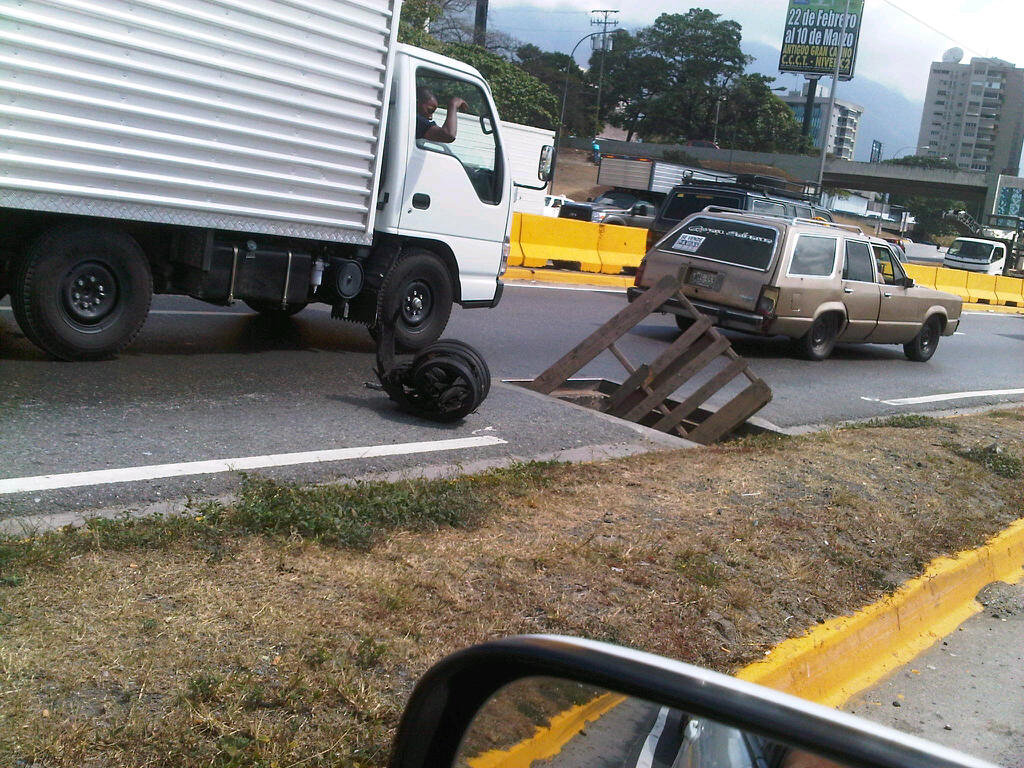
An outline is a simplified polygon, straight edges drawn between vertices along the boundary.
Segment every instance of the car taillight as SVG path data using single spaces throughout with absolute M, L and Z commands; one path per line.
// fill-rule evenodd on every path
M 769 287 L 767 286 L 762 289 L 760 297 L 757 304 L 757 312 L 766 318 L 774 317 L 779 295 L 779 289 L 775 287 Z
M 646 258 L 641 260 L 641 261 L 637 269 L 634 280 L 634 286 L 640 286 L 645 268 L 646 264 Z

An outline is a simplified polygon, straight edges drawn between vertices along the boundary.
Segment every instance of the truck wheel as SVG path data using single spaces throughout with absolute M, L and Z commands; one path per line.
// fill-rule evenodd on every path
M 379 292 L 377 322 L 395 321 L 395 340 L 397 348 L 405 350 L 418 350 L 434 342 L 441 336 L 451 313 L 454 292 L 450 274 L 440 258 L 427 250 L 412 250 L 397 259 L 386 276 Z
M 838 334 L 838 326 L 837 315 L 830 313 L 826 313 L 815 319 L 809 331 L 800 340 L 802 353 L 808 360 L 821 361 L 827 359 L 831 354 L 834 348 Z
M 938 345 L 942 330 L 939 318 L 933 316 L 928 318 L 915 338 L 902 346 L 906 357 L 915 362 L 924 362 L 929 360 L 933 355 Z
M 29 340 L 56 358 L 64 360 L 94 360 L 113 357 L 131 342 L 144 324 L 152 299 L 152 275 L 147 259 L 136 241 L 125 233 L 101 227 L 61 227 L 45 233 L 26 252 L 11 283 L 12 305 L 17 322 Z
M 307 302 L 296 302 L 288 303 L 286 307 L 282 308 L 280 302 L 254 299 L 244 299 L 244 303 L 254 311 L 266 317 L 274 319 L 283 319 L 294 315 L 301 311 L 307 306 Z

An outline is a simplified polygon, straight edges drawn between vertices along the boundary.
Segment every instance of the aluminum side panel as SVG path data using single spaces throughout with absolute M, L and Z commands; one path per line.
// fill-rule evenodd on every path
M 395 38 L 398 0 L 127 0 L 0 0 L 0 78 L 2 82 L 0 203 L 4 206 L 349 242 L 368 242 L 372 233 L 379 162 Z

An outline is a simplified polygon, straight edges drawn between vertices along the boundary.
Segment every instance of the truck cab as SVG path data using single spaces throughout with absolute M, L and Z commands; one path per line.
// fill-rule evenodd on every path
M 943 266 L 947 268 L 964 270 L 991 275 L 1000 275 L 1004 274 L 1007 253 L 1006 244 L 997 241 L 982 238 L 958 237 L 950 246 L 943 259 Z

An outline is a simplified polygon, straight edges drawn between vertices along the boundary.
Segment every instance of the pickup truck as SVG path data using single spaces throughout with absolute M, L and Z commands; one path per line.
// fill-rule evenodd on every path
M 621 226 L 650 227 L 654 221 L 657 213 L 657 206 L 649 201 L 639 198 L 631 193 L 619 190 L 611 190 L 601 194 L 592 201 L 584 203 L 563 204 L 558 216 L 562 218 L 569 218 Z
M 691 215 L 654 245 L 643 258 L 628 296 L 631 302 L 666 275 L 678 276 L 682 291 L 698 310 L 719 326 L 765 336 L 782 335 L 797 339 L 804 356 L 816 361 L 828 358 L 837 342 L 901 344 L 908 359 L 925 362 L 934 354 L 941 336 L 952 336 L 960 322 L 962 298 L 913 284 L 894 253 L 881 239 L 867 237 L 859 228 L 816 221 L 744 213 L 713 207 Z M 681 330 L 697 320 L 687 315 L 680 302 L 671 300 L 660 309 L 675 315 Z

